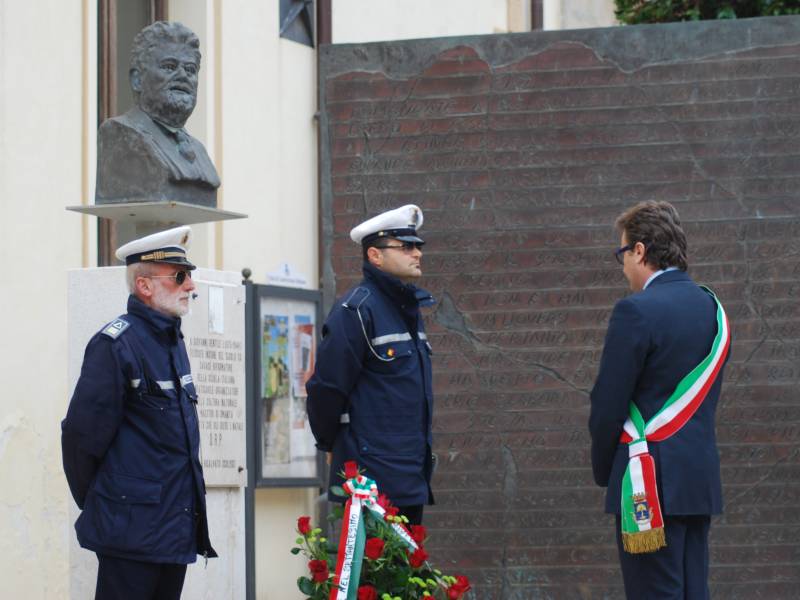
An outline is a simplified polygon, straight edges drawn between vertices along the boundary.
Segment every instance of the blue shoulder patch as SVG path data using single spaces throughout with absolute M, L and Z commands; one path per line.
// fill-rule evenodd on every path
M 349 309 L 358 309 L 364 301 L 369 297 L 370 291 L 364 287 L 355 287 L 342 303 L 342 306 Z
M 126 330 L 130 327 L 130 323 L 125 320 L 121 318 L 117 318 L 102 328 L 101 333 L 106 335 L 115 340 L 118 337 Z

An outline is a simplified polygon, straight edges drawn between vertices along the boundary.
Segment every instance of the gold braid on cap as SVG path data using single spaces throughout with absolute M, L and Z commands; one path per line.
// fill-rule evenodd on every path
M 177 252 L 167 252 L 158 250 L 146 255 L 142 255 L 140 258 L 140 261 L 156 261 L 163 260 L 167 258 L 185 257 L 185 253 Z

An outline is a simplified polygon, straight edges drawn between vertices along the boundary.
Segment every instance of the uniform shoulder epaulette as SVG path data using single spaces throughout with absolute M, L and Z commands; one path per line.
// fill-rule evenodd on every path
M 367 288 L 359 286 L 359 287 L 354 288 L 342 303 L 342 306 L 349 309 L 356 309 L 360 307 L 366 299 L 370 296 L 370 292 Z
M 130 323 L 122 318 L 118 318 L 103 327 L 101 333 L 113 339 L 117 339 L 120 335 L 130 327 Z

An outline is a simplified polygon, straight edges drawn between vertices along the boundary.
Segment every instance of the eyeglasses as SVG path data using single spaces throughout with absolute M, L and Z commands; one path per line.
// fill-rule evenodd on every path
M 628 251 L 633 250 L 634 245 L 629 244 L 619 248 L 614 252 L 614 256 L 616 260 L 620 265 L 624 265 L 624 259 L 623 254 Z
M 376 248 L 381 249 L 402 249 L 402 252 L 409 253 L 416 249 L 417 250 L 422 250 L 423 242 L 403 242 L 402 245 L 390 245 L 376 246 Z
M 174 279 L 176 284 L 179 286 L 183 285 L 187 278 L 191 279 L 192 277 L 191 271 L 185 270 L 180 270 L 172 275 L 152 276 L 144 276 L 150 278 L 165 278 Z

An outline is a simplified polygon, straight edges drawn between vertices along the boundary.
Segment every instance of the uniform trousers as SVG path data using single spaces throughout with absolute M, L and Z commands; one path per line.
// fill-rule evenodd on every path
M 95 600 L 179 600 L 184 582 L 187 564 L 149 563 L 124 559 L 98 554 L 98 574 Z
M 421 505 L 413 505 L 398 507 L 398 512 L 399 514 L 407 517 L 409 521 L 409 525 L 421 525 L 422 521 L 424 505 L 420 504 Z
M 653 553 L 631 554 L 623 550 L 620 526 L 620 516 L 616 515 L 616 536 L 626 595 L 629 600 L 709 600 L 708 578 L 709 564 L 708 537 L 710 525 L 710 515 L 671 516 L 664 516 L 665 531 L 667 546 Z

